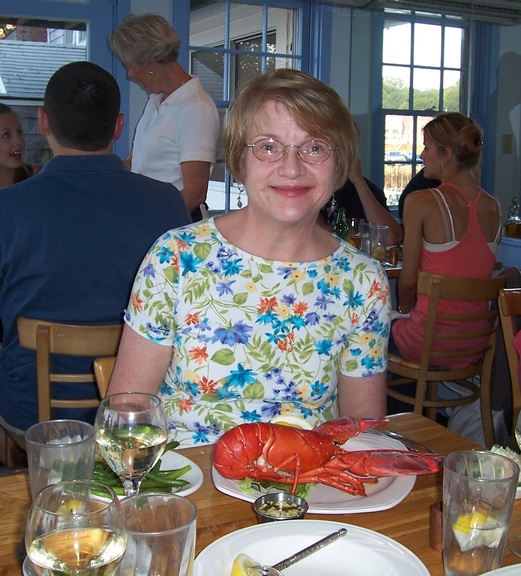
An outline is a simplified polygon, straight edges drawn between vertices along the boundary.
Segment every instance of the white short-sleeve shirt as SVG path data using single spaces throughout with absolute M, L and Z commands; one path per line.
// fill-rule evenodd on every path
M 193 78 L 188 82 L 179 88 L 163 101 L 161 94 L 151 94 L 142 116 L 137 125 L 133 146 L 132 161 L 132 171 L 166 182 L 173 183 L 180 191 L 184 187 L 181 168 L 181 162 L 194 161 L 215 162 L 217 142 L 219 135 L 219 118 L 217 109 L 212 99 L 202 87 L 198 78 Z

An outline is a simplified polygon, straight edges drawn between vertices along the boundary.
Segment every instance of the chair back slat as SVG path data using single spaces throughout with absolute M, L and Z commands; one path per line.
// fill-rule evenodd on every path
M 73 385 L 77 383 L 96 382 L 93 367 L 89 372 L 81 373 L 60 373 L 51 371 L 52 359 L 53 354 L 85 357 L 112 356 L 117 353 L 123 328 L 122 324 L 106 325 L 77 325 L 57 323 L 38 319 L 32 319 L 20 317 L 17 321 L 20 345 L 36 351 L 39 421 L 52 419 L 52 408 L 81 408 L 94 407 L 99 404 L 99 396 L 95 395 L 91 398 L 68 400 L 53 397 L 53 383 L 64 383 Z

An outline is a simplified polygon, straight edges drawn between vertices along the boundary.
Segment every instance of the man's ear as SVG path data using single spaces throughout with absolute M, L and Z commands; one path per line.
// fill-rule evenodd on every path
M 40 132 L 43 136 L 48 136 L 50 133 L 50 131 L 48 123 L 48 118 L 45 110 L 42 106 L 38 110 L 38 124 Z
M 118 140 L 120 137 L 124 127 L 124 116 L 121 112 L 117 117 L 114 132 L 114 140 Z

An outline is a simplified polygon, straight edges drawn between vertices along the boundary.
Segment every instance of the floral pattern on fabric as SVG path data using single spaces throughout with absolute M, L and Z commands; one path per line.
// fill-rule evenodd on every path
M 172 362 L 159 391 L 170 423 L 171 434 L 182 446 L 216 442 L 223 432 L 240 423 L 270 420 L 274 415 L 290 413 L 307 419 L 313 426 L 338 416 L 336 387 L 339 374 L 357 377 L 375 375 L 386 370 L 386 355 L 390 315 L 390 295 L 387 277 L 379 264 L 343 242 L 331 256 L 317 262 L 287 263 L 266 260 L 244 252 L 229 243 L 218 231 L 213 218 L 202 222 L 167 232 L 149 250 L 136 277 L 125 319 L 130 327 L 150 340 L 173 348 Z

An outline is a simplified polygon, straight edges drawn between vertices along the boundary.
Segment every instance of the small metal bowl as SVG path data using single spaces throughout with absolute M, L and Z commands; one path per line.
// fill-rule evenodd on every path
M 303 498 L 282 492 L 270 493 L 262 496 L 256 499 L 253 505 L 259 523 L 284 520 L 303 519 L 308 509 L 308 504 Z

